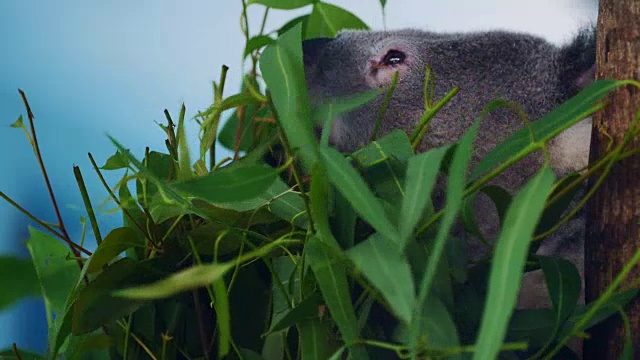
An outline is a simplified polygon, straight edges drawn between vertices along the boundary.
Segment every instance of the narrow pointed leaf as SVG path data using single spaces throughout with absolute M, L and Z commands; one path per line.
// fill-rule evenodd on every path
M 565 129 L 577 123 L 602 107 L 598 102 L 614 89 L 625 84 L 621 81 L 607 80 L 598 80 L 569 100 L 559 106 L 540 119 L 531 122 L 531 129 L 537 141 L 544 141 L 552 138 Z M 470 179 L 475 180 L 485 173 L 499 164 L 506 161 L 526 148 L 531 143 L 529 129 L 524 127 L 515 132 L 503 142 L 499 144 L 485 156 L 473 170 Z
M 374 234 L 365 241 L 347 251 L 347 255 L 352 261 L 358 271 L 362 273 L 365 277 L 382 295 L 398 318 L 410 324 L 412 311 L 415 304 L 416 297 L 412 273 L 406 258 L 402 254 L 398 247 L 378 234 Z
M 399 218 L 399 228 L 403 246 L 406 244 L 415 226 L 422 217 L 424 211 L 430 201 L 433 189 L 440 167 L 441 162 L 449 147 L 441 147 L 416 156 L 409 160 L 405 182 L 405 196 L 402 201 L 402 206 Z
M 40 286 L 33 262 L 29 259 L 23 259 L 7 256 L 0 256 L 0 288 L 6 289 L 0 293 L 0 310 L 4 310 L 17 302 L 23 298 L 41 294 Z
M 267 166 L 261 165 L 250 165 L 248 166 L 231 166 L 220 169 L 213 172 L 208 175 L 170 184 L 172 188 L 188 197 L 192 197 L 206 201 L 210 203 L 240 201 L 255 198 L 261 195 L 273 184 L 277 177 L 277 170 Z
M 409 350 L 412 359 L 417 359 L 418 345 L 422 332 L 421 325 L 422 309 L 430 294 L 431 289 L 436 274 L 439 267 L 440 259 L 444 251 L 449 234 L 460 209 L 462 203 L 465 184 L 465 176 L 470 159 L 473 152 L 473 144 L 479 125 L 478 119 L 467 131 L 456 148 L 451 165 L 447 184 L 446 201 L 444 213 L 436 238 L 429 256 L 424 274 L 422 278 L 412 320 L 411 332 L 409 342 Z
M 343 29 L 358 29 L 365 30 L 369 28 L 365 23 L 352 13 L 340 7 L 324 2 L 319 1 L 314 4 L 313 10 L 308 21 L 305 35 L 305 39 L 320 37 L 335 37 L 338 32 Z
M 581 280 L 580 275 L 574 264 L 568 261 L 563 259 L 538 256 L 539 262 L 544 274 L 548 289 L 556 314 L 557 327 L 570 316 L 573 312 L 578 303 L 581 289 Z
M 309 170 L 318 158 L 318 147 L 311 124 L 309 102 L 303 68 L 301 25 L 298 24 L 279 37 L 275 43 L 267 47 L 263 52 L 260 59 L 260 69 L 271 95 L 278 117 L 279 124 L 284 132 L 294 155 L 299 156 L 305 167 Z
M 364 359 L 368 358 L 366 350 L 363 345 L 354 345 L 354 342 L 359 339 L 359 330 L 349 291 L 349 287 L 347 279 L 345 266 L 335 255 L 335 251 L 328 245 L 323 243 L 319 238 L 312 236 L 308 241 L 304 249 L 306 257 L 314 274 L 330 312 L 342 336 L 343 341 L 349 348 L 353 359 Z
M 323 147 L 321 150 L 321 155 L 329 178 L 331 182 L 351 204 L 356 212 L 374 228 L 388 239 L 397 243 L 398 239 L 397 231 L 388 218 L 386 213 L 381 203 L 370 190 L 364 180 L 346 159 L 336 149 Z
M 101 269 L 118 255 L 130 248 L 135 247 L 144 248 L 145 244 L 142 238 L 138 237 L 136 232 L 132 228 L 126 227 L 121 227 L 113 230 L 107 235 L 90 258 L 87 270 L 88 274 Z
M 476 344 L 478 350 L 474 355 L 473 359 L 487 359 L 496 357 L 504 340 L 508 324 L 516 302 L 531 237 L 544 208 L 544 204 L 551 191 L 555 177 L 552 170 L 545 165 L 515 196 L 507 213 L 502 231 L 498 239 L 490 273 L 489 287 L 478 338 Z

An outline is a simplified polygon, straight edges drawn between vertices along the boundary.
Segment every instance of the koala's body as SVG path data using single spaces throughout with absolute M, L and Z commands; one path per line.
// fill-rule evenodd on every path
M 425 110 L 423 87 L 427 64 L 435 77 L 435 101 L 457 86 L 460 91 L 432 120 L 420 151 L 458 141 L 487 104 L 493 100 L 503 99 L 519 105 L 533 122 L 577 93 L 583 85 L 593 79 L 595 63 L 595 29 L 581 31 L 567 46 L 557 47 L 541 38 L 524 34 L 498 31 L 461 34 L 442 34 L 417 30 L 405 30 L 380 32 L 358 31 L 341 32 L 335 39 L 314 39 L 303 42 L 305 73 L 312 103 L 321 103 L 324 99 L 340 97 L 390 85 L 395 72 L 399 71 L 399 80 L 381 123 L 379 137 L 397 127 L 411 132 Z M 329 141 L 341 151 L 353 151 L 368 142 L 371 137 L 384 94 L 369 103 L 334 120 Z M 591 120 L 587 118 L 549 143 L 552 165 L 558 177 L 587 166 L 591 129 Z M 500 109 L 491 113 L 481 122 L 472 159 L 472 166 L 489 151 L 523 125 L 522 119 L 511 109 Z M 573 260 L 582 274 L 584 215 L 577 217 L 545 241 L 539 250 L 539 254 L 558 255 Z M 542 154 L 532 154 L 509 169 L 493 182 L 511 191 L 521 187 L 539 168 L 543 160 Z M 525 275 L 518 307 L 536 307 L 549 305 L 542 274 Z M 485 232 L 497 233 L 497 217 L 487 221 L 481 218 L 494 211 L 491 201 L 477 197 L 479 223 L 486 224 Z M 480 250 L 471 246 L 472 253 Z

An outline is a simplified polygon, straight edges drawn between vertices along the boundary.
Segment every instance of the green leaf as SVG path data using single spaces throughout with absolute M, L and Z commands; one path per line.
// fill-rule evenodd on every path
M 241 358 L 245 360 L 265 360 L 261 355 L 252 350 L 243 348 L 240 348 L 240 350 Z
M 364 92 L 337 98 L 323 99 L 323 103 L 313 109 L 312 118 L 313 123 L 322 127 L 321 145 L 328 146 L 328 139 L 333 120 L 338 116 L 346 112 L 351 111 L 371 101 L 383 93 L 381 89 L 375 89 Z
M 425 303 L 424 308 L 423 320 L 425 323 L 421 326 L 424 330 L 430 346 L 455 348 L 461 345 L 457 332 L 455 324 L 445 305 L 438 299 L 434 297 L 430 297 Z M 450 357 L 450 359 L 458 359 L 462 357 L 459 355 Z
M 346 249 L 351 248 L 355 241 L 357 215 L 348 201 L 340 192 L 334 192 L 334 216 L 332 219 L 332 232 L 341 248 Z
M 500 221 L 500 225 L 504 224 L 504 219 L 510 204 L 511 204 L 512 198 L 510 193 L 504 189 L 496 185 L 488 185 L 481 188 L 480 191 L 486 194 L 493 202 L 496 207 Z
M 456 348 L 460 346 L 460 342 L 454 321 L 446 307 L 437 297 L 430 296 L 424 305 L 421 320 L 421 327 L 428 342 L 428 347 L 442 347 L 452 349 Z M 402 326 L 396 336 L 396 340 L 402 342 L 407 342 L 408 330 L 406 326 Z M 458 354 L 447 358 L 449 359 L 459 359 L 462 357 Z
M 139 238 L 134 230 L 128 227 L 121 227 L 113 230 L 105 237 L 103 241 L 98 247 L 89 260 L 87 271 L 89 273 L 97 271 L 107 264 L 118 255 L 130 248 L 134 247 L 145 248 L 145 243 Z
M 45 307 L 49 331 L 51 336 L 57 333 L 63 321 L 68 299 L 73 295 L 75 286 L 79 279 L 80 270 L 76 261 L 68 258 L 74 255 L 61 241 L 47 234 L 33 228 L 29 227 L 30 237 L 26 244 L 29 250 L 40 285 L 42 294 L 45 300 Z M 53 347 L 53 338 L 50 338 L 49 346 Z
M 320 152 L 329 178 L 331 182 L 351 204 L 356 212 L 375 229 L 391 241 L 397 242 L 398 238 L 397 231 L 388 218 L 381 203 L 369 189 L 367 185 L 357 172 L 345 158 L 336 149 L 323 147 Z
M 114 296 L 118 296 L 135 299 L 157 299 L 164 298 L 189 290 L 195 289 L 212 284 L 216 280 L 222 278 L 223 275 L 234 267 L 235 263 L 213 263 L 215 264 L 199 265 L 194 266 L 178 272 L 162 280 L 149 284 L 115 291 Z
M 382 137 L 377 139 L 366 146 L 354 152 L 351 156 L 357 163 L 359 168 L 368 168 L 382 163 L 393 157 L 404 162 L 408 160 L 414 155 L 413 149 L 406 133 L 403 130 L 397 129 L 392 131 L 388 134 Z
M 640 292 L 638 289 L 630 289 L 618 293 L 612 296 L 603 306 L 599 308 L 591 319 L 586 323 L 584 327 L 577 329 L 577 331 L 583 331 L 594 326 L 618 312 L 620 308 L 624 308 L 627 304 L 637 297 Z M 596 303 L 595 301 L 585 306 L 578 307 L 567 323 L 563 328 L 562 336 L 566 336 L 573 329 L 573 325 L 577 323 L 582 317 L 586 315 L 589 311 Z
M 5 256 L 0 256 L 0 288 L 5 289 L 5 291 L 0 292 L 0 310 L 5 310 L 23 298 L 40 295 L 41 291 L 40 284 L 33 263 L 30 259 L 19 259 L 15 257 Z
M 359 29 L 366 30 L 370 28 L 365 23 L 352 13 L 340 7 L 319 1 L 314 4 L 313 10 L 308 21 L 305 35 L 305 39 L 321 37 L 335 37 L 338 32 L 343 29 Z
M 145 281 L 152 281 L 161 277 L 163 273 L 150 266 L 150 261 L 138 263 L 128 258 L 124 258 L 110 266 L 85 287 L 81 290 L 73 306 L 73 314 L 72 333 L 76 335 L 89 333 L 103 325 L 121 318 L 132 313 L 144 303 L 139 300 L 115 297 L 112 292 L 123 287 L 130 286 Z
M 542 213 L 546 199 L 551 192 L 555 176 L 549 166 L 544 166 L 515 196 L 507 213 L 502 231 L 498 239 L 491 269 L 487 299 L 484 310 L 480 330 L 476 344 L 478 350 L 474 355 L 474 359 L 484 359 L 496 357 L 503 342 L 509 320 L 516 302 L 530 241 L 538 221 Z
M 580 275 L 574 264 L 568 261 L 563 259 L 538 256 L 538 260 L 543 271 L 549 292 L 556 314 L 556 322 L 558 327 L 572 314 L 578 302 L 581 289 L 581 280 Z
M 469 128 L 456 147 L 453 157 L 449 172 L 444 213 L 435 241 L 432 246 L 420 287 L 412 321 L 411 331 L 409 345 L 409 349 L 412 359 L 417 358 L 418 347 L 419 341 L 422 333 L 421 328 L 421 315 L 422 309 L 430 294 L 431 288 L 436 274 L 440 266 L 441 255 L 446 247 L 445 244 L 458 213 L 462 203 L 463 196 L 463 192 L 465 185 L 465 176 L 470 159 L 473 152 L 473 144 L 479 125 L 479 120 L 476 120 L 474 124 Z
M 15 128 L 24 128 L 23 116 L 21 114 L 16 121 L 14 123 L 10 124 L 10 127 Z
M 303 360 L 324 359 L 328 359 L 331 355 L 331 350 L 327 334 L 331 331 L 326 321 L 316 318 L 316 319 L 304 321 L 298 324 L 297 326 L 300 337 L 301 357 Z
M 258 197 L 264 193 L 273 183 L 277 177 L 277 170 L 264 165 L 250 165 L 248 166 L 229 166 L 215 171 L 207 175 L 180 182 L 171 183 L 170 186 L 177 191 L 187 196 L 203 200 L 213 204 L 220 202 L 240 201 Z
M 329 185 L 325 169 L 318 163 L 316 163 L 313 168 L 311 185 L 309 193 L 310 195 L 310 206 L 316 229 L 316 235 L 323 243 L 332 247 L 335 251 L 339 251 L 340 249 L 339 245 L 334 237 L 330 227 L 328 210 L 330 206 L 328 200 Z
M 318 147 L 311 124 L 309 103 L 303 65 L 302 50 L 301 25 L 297 25 L 284 34 L 273 44 L 267 47 L 263 52 L 260 59 L 260 70 L 271 93 L 271 97 L 278 115 L 278 121 L 294 154 L 298 156 L 307 170 L 311 169 L 312 165 L 318 160 Z
M 559 185 L 554 190 L 550 198 L 553 198 L 559 192 L 564 191 L 564 194 L 557 201 L 552 204 L 545 210 L 537 227 L 536 231 L 536 235 L 543 234 L 552 228 L 562 217 L 562 216 L 569 207 L 572 201 L 581 190 L 585 187 L 580 185 L 568 189 L 569 184 L 575 180 L 581 175 L 577 174 L 573 174 L 562 179 Z
M 170 155 L 154 151 L 150 151 L 145 155 L 144 164 L 147 171 L 157 178 L 165 181 L 169 181 L 176 177 L 176 165 Z M 145 207 L 149 207 L 149 202 L 158 192 L 158 188 L 156 184 L 143 176 L 137 178 L 136 185 L 137 197 L 141 206 Z M 130 195 L 126 198 L 134 201 Z M 146 220 L 144 214 L 140 219 Z M 136 204 L 131 204 L 131 208 Z M 127 186 L 123 184 L 122 186 Z
M 250 0 L 248 4 L 259 4 L 270 7 L 275 9 L 279 9 L 288 10 L 295 9 L 309 5 L 313 3 L 318 0 Z
M 134 299 L 156 299 L 165 298 L 185 291 L 199 288 L 208 285 L 213 284 L 216 280 L 221 279 L 224 274 L 235 267 L 239 263 L 258 257 L 267 255 L 274 248 L 292 242 L 284 238 L 269 243 L 255 250 L 248 252 L 237 258 L 228 262 L 222 263 L 214 263 L 203 265 L 196 265 L 173 274 L 161 280 L 151 282 L 147 282 L 143 285 L 125 288 L 122 285 L 121 290 L 114 291 L 113 295 L 116 296 Z
M 449 148 L 448 146 L 431 150 L 416 156 L 409 160 L 405 182 L 405 195 L 402 201 L 402 205 L 399 217 L 399 222 L 400 236 L 403 246 L 407 243 L 416 225 L 421 219 L 425 209 L 431 201 L 431 196 L 440 167 L 440 165 Z
M 378 234 L 374 234 L 365 241 L 357 245 L 346 252 L 347 256 L 351 259 L 355 266 L 382 295 L 398 318 L 408 323 L 411 321 L 411 315 L 416 299 L 415 290 L 411 270 L 407 261 L 397 246 Z
M 302 35 L 306 33 L 306 25 L 310 16 L 310 15 L 306 14 L 308 15 L 303 15 L 295 18 L 289 21 L 277 30 L 277 35 L 280 36 L 297 25 L 301 24 Z
M 340 331 L 344 343 L 349 346 L 352 358 L 357 359 L 364 359 L 368 358 L 366 350 L 363 345 L 354 345 L 354 343 L 359 337 L 359 330 L 354 310 L 351 301 L 345 266 L 335 257 L 335 250 L 315 236 L 311 236 L 304 248 L 306 259 L 309 263 L 321 290 L 325 301 L 337 326 Z
M 294 224 L 299 227 L 304 228 L 308 227 L 308 218 L 301 195 L 285 184 L 280 178 L 276 178 L 272 185 L 258 197 L 241 201 L 231 202 L 221 202 L 214 204 L 218 207 L 242 212 L 255 210 L 262 207 L 267 207 L 269 211 L 281 219 Z
M 101 167 L 101 169 L 106 170 L 114 170 L 118 169 L 127 168 L 129 164 L 127 158 L 123 156 L 123 155 L 120 151 L 116 151 L 116 153 L 107 159 L 106 163 Z
M 268 334 L 286 329 L 287 328 L 319 317 L 319 313 L 318 309 L 320 304 L 320 300 L 317 294 L 313 294 L 302 301 L 285 314 L 280 320 L 271 327 L 267 333 Z
M 259 35 L 249 39 L 246 43 L 245 48 L 243 53 L 243 57 L 246 57 L 254 51 L 271 44 L 275 42 L 275 40 L 269 36 L 265 35 Z
M 547 141 L 591 114 L 600 109 L 604 105 L 598 104 L 610 91 L 626 83 L 612 80 L 598 80 L 572 98 L 559 106 L 540 119 L 535 121 L 531 122 L 530 130 L 524 127 L 514 133 L 503 142 L 499 144 L 484 157 L 473 170 L 470 179 L 474 181 L 491 169 L 522 152 L 529 146 L 531 141 L 529 131 L 532 131 L 537 141 Z
M 511 341 L 527 341 L 529 348 L 532 349 L 540 348 L 553 339 L 554 331 L 556 328 L 556 317 L 552 309 L 544 308 L 538 308 L 536 309 L 519 309 L 514 311 L 509 324 L 508 331 L 508 339 Z

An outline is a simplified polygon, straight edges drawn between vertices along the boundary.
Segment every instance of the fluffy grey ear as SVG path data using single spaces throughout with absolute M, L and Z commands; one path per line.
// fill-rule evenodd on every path
M 568 95 L 569 97 L 591 84 L 595 79 L 596 40 L 596 29 L 593 25 L 589 27 L 582 29 L 573 40 L 573 41 L 560 49 L 558 61 L 560 86 L 563 87 L 563 93 Z

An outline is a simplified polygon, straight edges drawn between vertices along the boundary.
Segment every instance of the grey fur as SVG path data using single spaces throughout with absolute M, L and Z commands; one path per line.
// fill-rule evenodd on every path
M 441 99 L 451 88 L 458 87 L 461 92 L 433 119 L 420 151 L 458 141 L 479 113 L 490 101 L 500 98 L 520 104 L 530 119 L 536 120 L 572 96 L 593 78 L 595 59 L 595 29 L 584 30 L 570 43 L 562 47 L 555 46 L 541 38 L 529 35 L 501 31 L 445 34 L 410 29 L 384 32 L 343 31 L 334 39 L 306 41 L 303 45 L 306 76 L 312 103 L 319 103 L 326 99 L 362 92 L 377 87 L 389 87 L 394 71 L 399 70 L 399 81 L 381 124 L 380 136 L 398 127 L 410 132 L 424 111 L 423 87 L 426 65 L 430 66 L 435 76 L 435 99 Z M 370 138 L 384 95 L 334 121 L 329 140 L 340 150 L 352 151 L 367 143 Z M 551 164 L 559 177 L 587 165 L 591 130 L 590 119 L 586 119 L 550 143 Z M 481 123 L 472 160 L 472 166 L 496 145 L 522 126 L 522 121 L 512 110 L 503 109 L 493 112 Z M 584 217 L 579 216 L 545 241 L 539 250 L 540 254 L 556 254 L 571 258 L 582 272 Z M 542 163 L 542 154 L 533 154 L 512 167 L 493 182 L 513 192 L 533 175 Z M 542 276 L 529 273 L 525 278 L 518 306 L 534 307 L 548 304 Z M 495 235 L 498 224 L 495 216 L 489 219 L 483 214 L 496 213 L 491 202 L 480 197 L 476 203 L 481 223 L 486 224 L 484 231 Z M 385 66 L 382 60 L 390 49 L 406 54 L 403 64 Z M 474 252 L 480 251 L 472 246 Z

